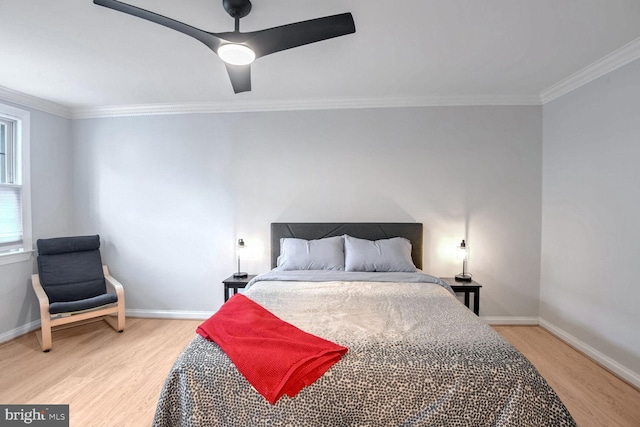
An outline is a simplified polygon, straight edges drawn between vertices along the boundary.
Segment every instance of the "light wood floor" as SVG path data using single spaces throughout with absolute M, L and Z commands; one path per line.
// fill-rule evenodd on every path
M 199 321 L 128 318 L 125 333 L 117 334 L 104 321 L 56 332 L 53 336 L 53 350 L 49 353 L 41 353 L 33 332 L 0 345 L 0 404 L 70 404 L 70 426 L 149 426 L 152 421 L 158 397 L 167 373 L 178 355 L 193 337 Z M 494 328 L 527 356 L 557 392 L 580 426 L 640 426 L 640 392 L 625 383 L 538 327 L 510 327 L 500 326 Z
M 626 383 L 540 327 L 520 326 L 494 326 L 494 329 L 510 342 L 530 360 L 559 396 L 580 427 L 621 426 L 640 427 L 640 391 Z
M 195 335 L 195 330 L 200 321 L 127 318 L 125 332 L 117 333 L 103 321 L 59 331 L 53 333 L 53 347 L 50 353 L 42 353 L 34 333 L 27 334 L 4 344 L 0 345 L 0 404 L 70 404 L 70 426 L 151 426 L 156 405 L 165 377 L 179 354 Z

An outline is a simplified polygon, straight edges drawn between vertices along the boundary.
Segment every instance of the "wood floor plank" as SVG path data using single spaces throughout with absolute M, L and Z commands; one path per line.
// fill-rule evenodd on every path
M 561 398 L 578 424 L 583 427 L 618 426 L 640 427 L 640 391 L 634 388 L 542 328 L 529 326 L 494 326 L 494 329 L 526 356 Z
M 0 402 L 7 404 L 70 404 L 71 426 L 149 426 L 153 418 L 158 398 L 167 373 L 184 347 L 193 339 L 199 320 L 171 320 L 128 318 L 125 333 L 118 334 L 102 321 L 57 332 L 53 335 L 53 350 L 49 353 L 41 352 L 34 334 L 30 333 L 0 345 Z M 495 326 L 496 330 L 524 354 L 550 383 L 581 427 L 600 426 L 640 427 L 640 392 L 541 328 L 517 326 Z
M 49 353 L 41 352 L 34 334 L 30 333 L 0 345 L 0 402 L 7 404 L 70 404 L 70 426 L 150 426 L 165 377 L 181 351 L 194 337 L 196 327 L 202 322 L 197 320 L 168 320 L 127 318 L 127 327 L 123 333 L 116 333 L 104 321 L 59 331 L 53 333 L 53 350 Z

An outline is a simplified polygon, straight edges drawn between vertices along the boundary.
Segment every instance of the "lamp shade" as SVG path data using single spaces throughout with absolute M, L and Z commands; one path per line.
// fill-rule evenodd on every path
M 461 243 L 456 249 L 456 257 L 458 260 L 463 262 L 463 272 L 455 276 L 455 281 L 472 282 L 472 275 L 466 271 L 466 266 L 467 262 L 469 258 L 469 248 L 464 239 Z
M 469 256 L 469 248 L 466 244 L 464 239 L 461 243 L 456 249 L 456 259 L 460 261 L 468 260 Z
M 240 266 L 240 256 L 242 251 L 246 248 L 244 240 L 240 238 L 237 243 L 237 257 L 238 271 L 232 275 L 236 278 L 244 278 L 248 276 L 247 272 L 242 272 Z

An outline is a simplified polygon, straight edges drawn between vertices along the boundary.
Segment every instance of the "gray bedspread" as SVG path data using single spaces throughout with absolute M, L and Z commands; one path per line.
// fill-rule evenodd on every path
M 159 400 L 154 421 L 155 426 L 528 426 L 553 426 L 576 425 L 558 397 L 527 359 L 438 284 L 358 281 L 304 282 L 265 280 L 254 283 L 244 294 L 284 320 L 306 331 L 348 347 L 348 353 L 316 382 L 306 387 L 293 398 L 285 396 L 272 406 L 253 389 L 217 345 L 197 336 L 179 357 L 167 378 Z

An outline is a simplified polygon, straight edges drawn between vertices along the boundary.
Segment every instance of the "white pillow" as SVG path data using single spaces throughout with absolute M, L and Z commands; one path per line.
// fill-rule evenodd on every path
M 374 241 L 356 238 L 346 235 L 344 236 L 345 266 L 345 271 L 388 272 L 416 272 L 417 270 L 412 260 L 411 255 L 412 246 L 409 240 L 399 237 L 378 240 Z
M 276 270 L 344 270 L 344 245 L 342 236 L 336 236 L 327 238 L 314 240 L 308 240 L 293 238 L 284 238 L 280 239 L 280 255 L 277 260 L 277 265 Z

